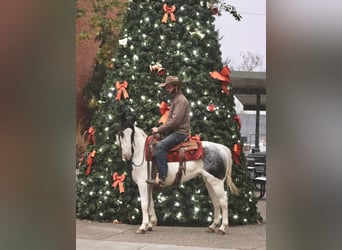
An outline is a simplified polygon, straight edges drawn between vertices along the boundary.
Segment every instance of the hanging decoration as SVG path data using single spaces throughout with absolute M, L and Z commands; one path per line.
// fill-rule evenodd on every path
M 157 64 L 151 64 L 150 67 L 150 71 L 153 72 L 157 72 L 157 75 L 160 76 L 164 76 L 166 73 L 166 69 L 164 68 L 163 67 L 160 63 L 160 62 L 155 63 Z
M 163 6 L 164 14 L 164 15 L 162 19 L 162 23 L 167 23 L 168 15 L 170 15 L 170 17 L 171 21 L 175 22 L 176 20 L 175 15 L 172 13 L 176 10 L 176 6 L 174 5 L 173 4 L 170 8 L 165 2 Z
M 198 28 L 194 28 L 196 29 L 192 32 L 189 32 L 191 36 L 197 36 L 202 40 L 205 36 L 205 34 L 201 32 Z
M 165 101 L 162 101 L 160 105 L 160 114 L 162 115 L 160 119 L 159 118 L 159 123 L 165 124 L 168 118 L 169 114 L 169 110 L 170 108 Z
M 207 109 L 208 111 L 212 112 L 215 110 L 216 106 L 213 104 L 209 104 L 207 107 Z
M 125 48 L 129 47 L 128 46 L 128 38 L 123 38 L 125 39 L 120 39 L 119 41 L 119 45 L 123 46 Z
M 125 192 L 123 183 L 125 179 L 126 175 L 125 174 L 119 175 L 118 172 L 115 172 L 113 175 L 113 179 L 114 181 L 112 185 L 113 188 L 117 188 L 115 187 L 119 186 L 119 192 L 121 193 Z
M 86 176 L 88 176 L 90 174 L 93 162 L 94 156 L 95 158 L 96 151 L 94 150 L 88 154 L 87 163 L 88 166 L 86 170 Z
M 234 162 L 238 165 L 240 166 L 241 164 L 241 162 L 239 158 L 240 156 L 242 147 L 241 144 L 237 143 L 239 144 L 234 144 L 233 149 L 233 154 L 232 154 Z
M 96 144 L 95 135 L 95 129 L 94 127 L 90 127 L 87 132 L 87 144 L 90 144 L 92 141 L 93 146 L 94 145 Z
M 221 72 L 216 71 L 212 72 L 210 72 L 210 76 L 214 79 L 220 80 L 221 82 L 221 87 L 223 92 L 228 96 L 230 95 L 230 93 L 228 89 L 228 85 L 230 82 L 230 78 L 229 76 L 231 72 L 228 66 L 224 66 L 221 71 Z
M 116 87 L 117 91 L 116 100 L 121 100 L 121 95 L 123 95 L 124 99 L 127 99 L 129 96 L 126 89 L 128 87 L 128 83 L 125 79 L 122 84 L 118 81 L 116 83 Z
M 240 131 L 241 130 L 242 122 L 240 116 L 236 115 L 235 115 L 233 119 L 234 119 L 234 121 L 238 123 L 238 127 Z

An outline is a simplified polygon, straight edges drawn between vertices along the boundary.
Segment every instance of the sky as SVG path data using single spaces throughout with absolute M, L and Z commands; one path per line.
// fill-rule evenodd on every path
M 241 64 L 241 59 L 240 52 L 244 53 L 251 52 L 262 57 L 263 61 L 263 66 L 257 71 L 266 71 L 266 0 L 223 0 L 227 4 L 236 7 L 237 12 L 242 16 L 242 20 L 238 21 L 230 14 L 222 10 L 222 16 L 216 16 L 215 25 L 217 30 L 219 31 L 220 37 L 224 37 L 220 40 L 222 56 L 222 61 L 229 57 L 232 61 L 232 64 L 237 66 Z

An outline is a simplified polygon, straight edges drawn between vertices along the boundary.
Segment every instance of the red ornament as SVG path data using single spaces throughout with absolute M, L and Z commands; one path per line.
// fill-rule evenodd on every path
M 219 12 L 217 7 L 213 7 L 212 9 L 211 7 L 212 15 L 215 15 L 219 13 L 217 12 Z
M 214 104 L 210 104 L 207 106 L 207 110 L 211 112 L 213 112 L 214 111 L 216 106 Z

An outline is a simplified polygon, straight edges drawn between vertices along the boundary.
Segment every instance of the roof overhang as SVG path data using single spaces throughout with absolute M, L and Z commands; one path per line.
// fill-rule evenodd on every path
M 235 71 L 231 71 L 230 78 L 232 86 L 232 91 L 234 95 L 238 98 L 243 105 L 245 110 L 257 110 L 259 107 L 259 110 L 266 110 L 266 72 L 257 72 Z

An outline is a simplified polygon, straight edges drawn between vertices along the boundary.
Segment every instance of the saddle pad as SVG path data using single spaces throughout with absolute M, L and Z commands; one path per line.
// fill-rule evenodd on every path
M 204 152 L 203 148 L 202 143 L 200 140 L 191 138 L 189 140 L 178 145 L 177 145 L 168 151 L 167 158 L 168 158 L 168 162 L 179 162 L 181 159 L 180 150 L 182 149 L 184 152 L 183 160 L 187 161 L 191 161 L 195 160 L 204 159 Z M 154 145 L 158 142 L 153 136 L 149 136 L 146 140 L 145 155 L 146 160 L 151 161 L 153 157 L 152 153 Z

